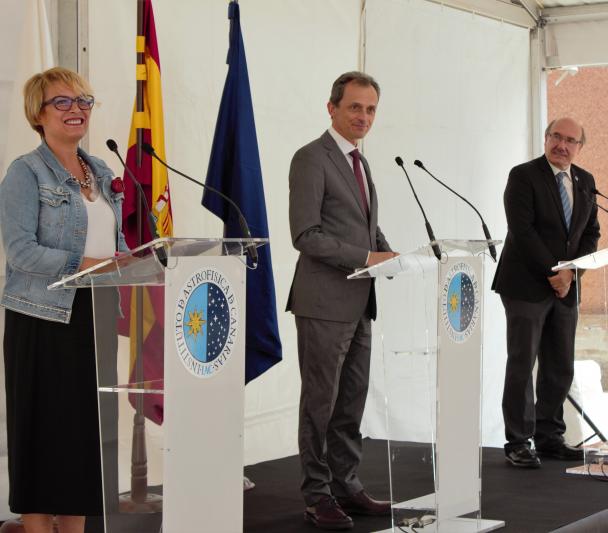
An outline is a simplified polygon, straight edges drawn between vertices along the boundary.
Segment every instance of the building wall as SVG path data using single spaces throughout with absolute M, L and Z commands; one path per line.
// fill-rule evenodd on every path
M 562 75 L 563 71 L 554 71 L 549 74 L 547 84 L 548 116 L 549 120 L 563 116 L 571 116 L 581 121 L 585 129 L 587 139 L 587 143 L 574 162 L 594 174 L 597 189 L 608 196 L 608 129 L 605 124 L 608 113 L 608 67 L 588 67 L 581 68 L 575 76 L 566 76 L 556 87 L 555 83 Z M 582 301 L 582 311 L 588 313 L 604 312 L 606 308 L 606 292 L 604 288 L 604 269 L 588 271 L 583 278 Z M 599 217 L 602 233 L 598 249 L 608 247 L 608 214 L 600 210 Z M 608 208 L 608 201 L 598 197 L 598 203 Z

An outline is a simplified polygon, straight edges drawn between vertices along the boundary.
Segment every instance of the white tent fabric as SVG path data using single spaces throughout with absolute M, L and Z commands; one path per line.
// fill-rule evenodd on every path
M 395 155 L 402 156 L 438 238 L 483 238 L 480 221 L 472 210 L 413 166 L 413 159 L 421 159 L 427 167 L 466 197 L 481 211 L 495 238 L 504 239 L 506 228 L 502 206 L 502 195 L 508 172 L 513 165 L 528 159 L 529 39 L 525 29 L 420 0 L 406 2 L 375 2 L 367 5 L 367 53 L 366 70 L 378 77 L 384 88 L 377 120 L 365 143 L 365 151 L 372 164 L 381 204 L 380 223 L 392 246 L 403 252 L 425 244 L 426 237 L 422 218 L 401 172 L 394 162 Z M 489 290 L 495 268 L 490 260 L 486 271 L 483 436 L 485 445 L 502 445 L 504 439 L 500 404 L 506 356 L 503 310 L 499 298 Z M 384 433 L 383 397 L 380 346 L 379 340 L 375 343 L 372 387 L 367 405 L 365 430 L 375 436 L 382 437 Z M 404 406 L 409 412 L 412 435 L 421 433 L 419 410 Z M 391 312 L 403 314 L 404 322 L 419 311 L 405 304 Z
M 605 37 L 608 33 L 608 18 L 603 20 L 576 21 L 563 23 L 549 24 L 545 29 L 546 57 L 546 66 L 550 68 L 557 68 L 569 66 L 592 66 L 608 64 L 608 41 Z
M 241 16 L 248 61 L 266 191 L 284 361 L 246 387 L 245 458 L 249 463 L 295 453 L 299 386 L 295 332 L 292 316 L 281 312 L 287 296 L 296 256 L 290 242 L 287 220 L 287 175 L 291 156 L 297 148 L 321 134 L 329 124 L 325 106 L 331 84 L 339 73 L 358 68 L 359 44 L 365 42 L 366 70 L 377 77 L 383 89 L 377 121 L 365 145 L 380 195 L 382 225 L 396 248 L 405 251 L 425 241 L 423 224 L 393 162 L 395 154 L 424 159 L 480 207 L 497 239 L 505 235 L 505 222 L 499 204 L 509 167 L 528 158 L 528 30 L 422 0 L 368 2 L 362 14 L 358 2 L 345 3 L 339 0 L 270 0 L 261 7 L 252 1 L 241 0 Z M 204 177 L 224 78 L 228 28 L 225 5 L 215 2 L 158 0 L 154 3 L 162 71 L 168 159 L 186 172 Z M 90 137 L 91 150 L 120 170 L 104 146 L 105 138 L 115 137 L 124 152 L 133 100 L 133 49 L 134 8 L 128 1 L 112 0 L 90 4 L 90 77 L 102 107 L 96 110 Z M 501 310 L 497 297 L 487 294 L 486 404 L 486 443 L 502 444 L 499 401 L 504 362 Z M 171 175 L 176 235 L 205 236 L 221 235 L 220 223 L 200 207 L 198 188 Z M 421 193 L 435 217 L 436 234 L 447 237 L 482 236 L 480 226 L 468 208 L 426 183 L 420 184 Z M 382 437 L 381 390 L 374 380 L 364 428 L 371 434 Z M 376 343 L 374 356 L 376 373 L 380 354 Z M 113 37 L 108 40 L 106 28 L 112 25 Z
M 0 181 L 4 177 L 6 169 L 13 159 L 24 152 L 24 146 L 33 147 L 39 143 L 39 137 L 24 119 L 23 112 L 23 99 L 21 89 L 27 79 L 37 72 L 50 68 L 54 65 L 49 24 L 44 0 L 28 0 L 18 5 L 2 6 L 3 16 L 0 25 L 0 35 L 14 35 L 16 44 L 11 48 L 3 46 L 4 50 L 14 49 L 16 54 L 4 54 L 14 59 L 3 64 L 0 77 L 5 82 L 0 85 L 0 115 L 2 122 L 0 128 Z M 0 472 L 7 472 L 6 434 L 4 430 L 0 434 Z M 0 502 L 0 519 L 3 520 L 10 516 L 7 497 L 1 497 Z M 3 246 L 0 241 L 0 285 L 3 286 L 5 266 Z M 0 475 L 0 494 L 8 496 L 8 475 Z M 0 399 L 0 423 L 4 426 L 6 419 L 5 397 L 3 393 Z M 0 381 L 4 382 L 4 360 L 0 358 Z M 4 313 L 0 313 L 0 332 L 4 331 Z M 14 28 L 4 27 L 6 23 L 18 24 Z
M 297 148 L 319 135 L 327 125 L 325 106 L 331 84 L 339 72 L 357 68 L 360 17 L 357 4 L 323 0 L 292 1 L 268 0 L 261 9 L 253 2 L 240 2 L 242 25 L 250 76 L 271 236 L 280 330 L 283 343 L 284 361 L 247 386 L 245 449 L 246 462 L 251 463 L 296 452 L 296 425 L 299 395 L 299 380 L 293 319 L 283 312 L 297 255 L 291 246 L 287 221 L 288 171 L 290 158 Z M 228 36 L 227 4 L 212 1 L 184 0 L 177 3 L 166 0 L 156 0 L 154 5 L 163 83 L 167 158 L 184 172 L 204 180 L 221 93 L 225 79 Z M 90 137 L 91 152 L 103 156 L 118 174 L 120 168 L 105 147 L 105 138 L 114 137 L 125 152 L 134 95 L 133 62 L 134 3 L 112 0 L 89 5 L 91 20 L 95 22 L 90 29 L 90 79 L 103 106 L 96 110 Z M 176 236 L 221 236 L 220 222 L 200 206 L 201 190 L 173 174 L 170 178 Z M 112 39 L 108 39 L 106 29 L 112 25 Z
M 380 223 L 394 247 L 403 252 L 425 243 L 424 227 L 393 157 L 401 155 L 410 169 L 414 158 L 419 158 L 480 208 L 495 238 L 504 238 L 506 227 L 502 207 L 502 193 L 510 167 L 529 158 L 529 30 L 425 0 L 375 0 L 371 2 L 335 0 L 239 0 L 265 185 L 284 361 L 246 387 L 245 461 L 252 463 L 296 453 L 299 382 L 294 319 L 283 311 L 297 256 L 290 243 L 287 202 L 289 161 L 296 149 L 321 134 L 329 123 L 325 106 L 332 81 L 343 71 L 362 68 L 377 78 L 383 90 L 377 120 L 365 144 L 381 202 Z M 228 37 L 227 3 L 214 0 L 154 0 L 162 72 L 167 160 L 186 172 L 204 179 L 225 74 Z M 89 1 L 89 76 L 101 106 L 95 109 L 90 136 L 90 152 L 104 158 L 120 174 L 120 167 L 105 147 L 105 139 L 113 137 L 125 153 L 134 96 L 135 2 L 121 0 Z M 505 359 L 503 311 L 497 296 L 486 290 L 484 389 L 484 445 L 503 445 L 500 400 Z M 481 237 L 481 228 L 473 212 L 415 171 L 411 173 L 439 237 Z M 172 174 L 171 181 L 176 236 L 221 236 L 221 223 L 200 206 L 200 189 Z M 381 437 L 384 433 L 383 396 L 380 374 L 380 343 L 375 341 L 371 388 L 363 428 L 366 434 Z M 405 406 L 415 421 L 417 406 Z M 491 266 L 486 273 L 487 288 L 494 272 Z
M 23 146 L 36 146 L 39 141 L 39 136 L 23 118 L 23 98 L 21 89 L 26 81 L 34 74 L 55 65 L 48 19 L 44 0 L 26 0 L 24 18 L 25 22 L 18 46 L 17 65 L 17 71 L 14 78 L 14 89 L 11 95 L 7 130 L 10 134 L 7 139 L 4 155 L 3 164 L 0 168 L 0 176 L 4 176 L 8 166 L 13 159 L 23 153 Z

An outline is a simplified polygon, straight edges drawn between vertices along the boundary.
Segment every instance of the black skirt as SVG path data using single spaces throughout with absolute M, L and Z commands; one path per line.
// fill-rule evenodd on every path
M 70 324 L 53 322 L 6 310 L 4 342 L 7 420 L 9 482 L 9 505 L 12 512 L 20 514 L 33 513 L 68 515 L 100 515 L 103 511 L 94 334 L 90 289 L 77 289 Z

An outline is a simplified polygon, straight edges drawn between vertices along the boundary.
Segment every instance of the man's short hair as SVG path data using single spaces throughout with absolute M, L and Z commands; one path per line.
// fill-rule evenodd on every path
M 333 105 L 338 106 L 344 95 L 344 89 L 347 84 L 351 82 L 364 87 L 370 86 L 374 88 L 379 98 L 380 96 L 380 87 L 374 78 L 362 72 L 356 71 L 352 71 L 343 74 L 337 78 L 333 84 L 330 97 L 330 101 Z
M 545 131 L 545 137 L 547 137 L 550 133 L 553 126 L 558 120 L 561 120 L 561 118 L 557 118 L 559 119 L 553 119 L 548 125 Z M 584 127 L 579 123 L 582 132 L 580 142 L 581 142 L 581 146 L 584 146 L 586 142 L 586 137 Z

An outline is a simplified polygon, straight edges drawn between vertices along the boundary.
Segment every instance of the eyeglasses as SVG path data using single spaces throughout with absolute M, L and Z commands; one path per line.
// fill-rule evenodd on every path
M 582 144 L 582 141 L 576 139 L 571 137 L 565 137 L 558 133 L 550 133 L 546 134 L 556 143 L 559 143 L 563 141 L 568 145 L 572 147 L 573 147 L 579 144 Z
M 90 110 L 93 106 L 95 102 L 95 98 L 90 95 L 83 95 L 73 98 L 66 96 L 56 96 L 49 100 L 42 103 L 41 109 L 47 105 L 52 104 L 57 110 L 64 111 L 69 111 L 75 102 L 80 110 Z

